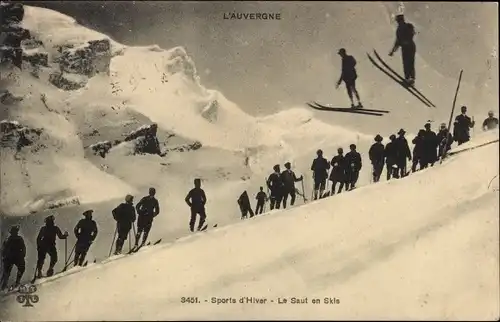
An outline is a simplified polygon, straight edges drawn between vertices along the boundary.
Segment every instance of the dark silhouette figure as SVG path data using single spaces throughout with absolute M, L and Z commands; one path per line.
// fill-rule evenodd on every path
M 117 235 L 116 246 L 114 254 L 116 255 L 121 254 L 124 243 L 127 239 L 133 224 L 136 220 L 136 214 L 133 202 L 134 197 L 131 195 L 127 195 L 125 198 L 125 203 L 122 203 L 114 209 L 113 208 L 112 213 L 113 217 L 117 223 Z
M 68 235 L 67 231 L 63 234 L 58 226 L 55 225 L 55 219 L 53 215 L 51 215 L 45 218 L 45 225 L 41 228 L 37 237 L 37 245 L 38 257 L 36 271 L 36 275 L 39 279 L 42 275 L 41 271 L 43 267 L 45 259 L 48 253 L 50 257 L 50 262 L 49 267 L 46 273 L 47 276 L 52 276 L 54 273 L 54 267 L 58 260 L 56 245 L 56 236 L 60 239 L 66 239 Z
M 498 128 L 499 121 L 498 118 L 494 117 L 494 113 L 493 111 L 489 111 L 488 114 L 488 118 L 486 118 L 483 122 L 482 127 L 484 132 L 485 131 L 492 130 Z
M 334 195 L 337 183 L 339 183 L 339 188 L 337 193 L 341 193 L 343 188 L 346 181 L 346 165 L 345 158 L 343 154 L 343 149 L 338 147 L 338 154 L 332 158 L 330 163 L 332 168 L 329 179 L 332 183 L 331 191 L 331 195 Z
M 198 214 L 200 218 L 197 230 L 198 231 L 202 229 L 206 220 L 206 215 L 205 206 L 207 199 L 204 191 L 201 187 L 201 180 L 198 178 L 194 179 L 194 183 L 195 187 L 189 191 L 188 195 L 186 196 L 185 201 L 189 206 L 191 210 L 191 216 L 189 224 L 191 232 L 195 232 L 194 231 L 196 220 Z
M 88 210 L 83 213 L 83 216 L 86 218 L 80 220 L 74 229 L 74 233 L 77 239 L 75 246 L 74 266 L 82 266 L 85 260 L 88 251 L 91 245 L 94 241 L 97 236 L 98 232 L 97 224 L 92 218 L 93 210 Z
M 267 185 L 270 191 L 270 210 L 276 209 L 280 209 L 280 206 L 283 195 L 284 188 L 283 183 L 280 172 L 280 166 L 276 164 L 273 168 L 274 172 L 269 176 L 267 181 Z
M 15 283 L 14 287 L 19 286 L 22 277 L 25 271 L 25 264 L 26 248 L 24 240 L 19 234 L 19 226 L 12 226 L 9 231 L 10 235 L 4 242 L 2 246 L 2 252 L 3 272 L 0 285 L 0 289 L 2 290 L 7 288 L 10 276 L 13 266 L 16 266 L 17 270 L 17 274 Z
M 469 141 L 470 139 L 470 134 L 469 130 L 474 127 L 475 123 L 470 117 L 466 115 L 467 111 L 467 107 L 462 105 L 461 110 L 461 114 L 455 117 L 455 119 L 453 132 L 454 140 L 460 145 Z
M 152 227 L 153 219 L 159 214 L 160 210 L 158 201 L 155 197 L 156 191 L 152 186 L 149 190 L 149 195 L 144 197 L 136 205 L 137 217 L 137 232 L 135 238 L 135 247 L 139 247 L 139 240 L 142 233 L 144 233 L 142 239 L 141 246 L 143 246 L 146 242 L 150 231 Z
M 265 192 L 263 191 L 263 187 L 261 186 L 259 191 L 256 196 L 257 203 L 256 208 L 255 214 L 262 214 L 263 212 L 264 207 L 265 203 L 267 200 L 267 196 Z
M 311 168 L 313 172 L 314 186 L 314 194 L 313 199 L 316 200 L 318 199 L 318 191 L 321 198 L 325 189 L 326 184 L 326 180 L 328 177 L 328 171 L 330 167 L 329 163 L 323 156 L 323 152 L 320 148 L 317 152 L 317 158 L 314 159 Z
M 369 157 L 373 167 L 373 182 L 378 182 L 382 173 L 384 167 L 385 161 L 385 146 L 381 143 L 383 139 L 378 133 L 374 138 L 375 142 L 370 148 L 369 151 Z
M 359 177 L 359 173 L 362 167 L 362 161 L 361 156 L 356 150 L 356 145 L 351 143 L 350 148 L 350 152 L 347 153 L 345 157 L 345 162 L 347 167 L 346 172 L 346 191 L 351 190 L 355 188 Z
M 240 208 L 241 214 L 241 218 L 242 220 L 247 218 L 248 217 L 248 213 L 250 213 L 250 218 L 254 217 L 254 213 L 252 209 L 247 191 L 245 190 L 240 196 L 237 201 Z
M 411 153 L 408 143 L 404 135 L 406 133 L 404 129 L 400 129 L 398 133 L 399 137 L 395 140 L 396 148 L 396 156 L 397 154 L 396 164 L 398 169 L 397 178 L 404 178 L 407 174 L 407 163 L 406 158 L 410 161 L 412 160 Z
M 286 208 L 287 204 L 288 195 L 292 196 L 291 197 L 290 205 L 293 206 L 295 202 L 296 197 L 296 193 L 295 182 L 303 181 L 303 176 L 297 178 L 295 174 L 291 169 L 291 165 L 288 161 L 285 165 L 286 170 L 281 173 L 281 177 L 283 184 L 283 208 Z
M 387 180 L 389 180 L 393 177 L 397 177 L 397 153 L 396 136 L 393 134 L 389 136 L 390 142 L 386 145 L 384 153 L 386 162 L 387 178 Z
M 355 67 L 357 63 L 354 57 L 350 55 L 347 55 L 345 48 L 341 48 L 338 52 L 342 59 L 342 64 L 341 75 L 336 85 L 336 88 L 338 88 L 343 80 L 346 86 L 347 93 L 351 102 L 351 107 L 356 108 L 353 98 L 353 94 L 356 96 L 358 103 L 357 107 L 361 108 L 362 106 L 359 94 L 356 88 L 356 83 L 357 75 Z
M 413 39 L 415 34 L 414 26 L 410 23 L 405 22 L 404 14 L 400 14 L 396 16 L 396 20 L 398 24 L 398 27 L 396 33 L 396 39 L 393 47 L 389 54 L 390 57 L 396 52 L 398 48 L 401 48 L 404 73 L 405 79 L 410 86 L 413 86 L 415 81 L 415 62 L 416 46 Z
M 413 152 L 412 169 L 411 167 L 412 172 L 416 172 L 417 170 L 417 165 L 419 165 L 419 169 L 422 169 L 422 160 L 424 152 L 424 141 L 425 131 L 426 130 L 423 129 L 419 130 L 418 134 L 412 141 L 413 145 L 414 144 Z
M 437 160 L 437 150 L 439 142 L 437 136 L 435 132 L 431 130 L 431 124 L 426 122 L 425 126 L 425 130 L 423 140 L 423 152 L 421 165 L 421 169 L 427 168 L 430 164 L 431 168 Z
M 440 130 L 437 135 L 437 140 L 439 144 L 438 151 L 438 158 L 442 158 L 444 153 L 449 151 L 453 142 L 453 137 L 447 128 L 445 123 L 440 124 Z

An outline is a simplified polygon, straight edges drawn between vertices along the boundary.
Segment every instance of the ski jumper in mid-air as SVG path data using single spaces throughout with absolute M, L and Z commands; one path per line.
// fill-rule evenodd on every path
M 353 100 L 353 93 L 356 97 L 358 102 L 357 108 L 361 108 L 363 107 L 361 103 L 359 94 L 356 88 L 355 84 L 357 77 L 357 75 L 355 67 L 357 62 L 353 56 L 347 54 L 345 49 L 341 48 L 338 53 L 342 58 L 342 64 L 341 75 L 336 85 L 337 89 L 344 80 L 344 84 L 345 83 L 348 95 L 350 99 L 352 108 L 356 107 Z
M 410 23 L 405 22 L 404 15 L 400 14 L 396 16 L 396 20 L 398 24 L 398 27 L 396 33 L 396 39 L 393 47 L 389 54 L 391 56 L 400 48 L 401 48 L 403 64 L 404 74 L 406 81 L 408 85 L 413 86 L 415 82 L 415 62 L 416 46 L 413 40 L 415 33 L 414 26 Z

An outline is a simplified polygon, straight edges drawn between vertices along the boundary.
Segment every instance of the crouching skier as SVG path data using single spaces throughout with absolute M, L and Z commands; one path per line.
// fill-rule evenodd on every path
M 85 218 L 80 220 L 74 229 L 74 233 L 77 239 L 75 246 L 74 266 L 82 266 L 88 251 L 91 245 L 94 241 L 98 233 L 97 223 L 92 219 L 93 210 L 87 210 L 82 214 Z
M 136 219 L 136 215 L 135 210 L 133 203 L 133 196 L 128 194 L 125 198 L 125 203 L 122 203 L 112 211 L 113 217 L 117 223 L 117 227 L 116 231 L 118 236 L 116 240 L 116 248 L 114 254 L 115 255 L 121 254 L 124 243 L 127 238 L 132 226 Z
M 248 213 L 250 213 L 250 218 L 254 217 L 254 213 L 252 209 L 247 191 L 245 190 L 240 196 L 237 201 L 240 208 L 241 214 L 241 218 L 242 220 L 247 218 Z
M 17 267 L 17 272 L 16 281 L 14 287 L 18 287 L 25 270 L 25 264 L 26 248 L 25 243 L 22 237 L 18 235 L 19 231 L 19 226 L 13 226 L 10 230 L 10 235 L 4 242 L 2 246 L 2 251 L 3 271 L 0 288 L 2 290 L 6 289 L 8 285 L 10 274 L 14 265 Z
M 36 278 L 41 278 L 42 276 L 41 270 L 42 270 L 47 253 L 50 257 L 50 262 L 49 267 L 46 273 L 48 277 L 54 275 L 54 267 L 58 260 L 56 245 L 56 236 L 60 239 L 65 239 L 69 236 L 67 232 L 63 234 L 58 226 L 55 225 L 55 217 L 51 215 L 45 218 L 45 225 L 41 228 L 37 237 L 37 245 L 38 257 L 36 271 Z

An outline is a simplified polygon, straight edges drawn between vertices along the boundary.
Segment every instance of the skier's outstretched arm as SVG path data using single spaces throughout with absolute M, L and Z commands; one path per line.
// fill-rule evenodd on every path
M 57 236 L 61 239 L 66 239 L 68 235 L 68 233 L 66 232 L 63 234 L 59 227 L 56 227 L 56 232 Z

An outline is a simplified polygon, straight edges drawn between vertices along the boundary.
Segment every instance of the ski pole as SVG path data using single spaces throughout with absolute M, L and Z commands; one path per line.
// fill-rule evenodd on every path
M 454 98 L 452 106 L 452 110 L 450 116 L 448 126 L 448 133 L 450 133 L 451 129 L 451 124 L 455 108 L 456 101 L 458 93 L 460 86 L 461 81 L 463 72 L 461 69 L 458 82 Z M 447 152 L 445 148 L 443 154 L 441 157 L 440 165 L 443 161 L 443 160 L 446 156 L 446 154 Z M 446 141 L 445 146 L 447 146 L 449 137 L 447 135 L 446 137 Z
M 67 266 L 68 267 L 71 260 L 71 255 L 72 257 L 73 251 L 74 251 L 76 247 L 76 242 L 72 249 L 69 256 L 67 262 L 66 260 L 65 265 L 63 269 L 63 272 L 67 270 Z
M 114 235 L 110 249 L 108 257 L 111 256 L 112 249 L 115 242 L 116 237 L 117 233 L 117 225 L 115 229 Z
M 68 256 L 67 249 L 67 237 L 66 235 L 65 242 L 65 265 L 67 262 L 67 258 L 68 258 L 67 254 Z
M 129 231 L 129 235 L 128 233 L 129 237 L 129 250 L 130 252 L 132 248 L 131 241 L 131 235 L 132 231 L 130 229 Z

